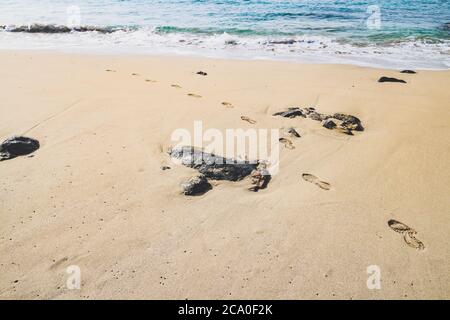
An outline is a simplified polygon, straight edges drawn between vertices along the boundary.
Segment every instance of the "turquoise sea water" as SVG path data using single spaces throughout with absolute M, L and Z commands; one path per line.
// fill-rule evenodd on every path
M 110 53 L 131 53 L 188 54 L 230 58 L 283 59 L 304 62 L 338 62 L 389 67 L 450 68 L 450 0 L 381 0 L 375 1 L 359 0 L 315 0 L 293 1 L 271 0 L 224 1 L 204 0 L 70 0 L 1 0 L 0 5 L 0 48 L 52 49 Z M 108 32 L 34 33 L 26 32 L 11 32 L 16 26 L 31 26 L 35 23 L 49 25 L 92 26 Z

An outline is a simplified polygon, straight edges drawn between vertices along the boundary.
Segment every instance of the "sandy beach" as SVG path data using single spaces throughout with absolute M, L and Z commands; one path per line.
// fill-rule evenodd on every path
M 398 71 L 342 65 L 299 64 L 286 62 L 230 60 L 180 57 L 84 55 L 26 51 L 3 51 L 0 55 L 1 78 L 0 83 L 0 140 L 19 134 L 39 140 L 40 148 L 31 155 L 0 162 L 0 298 L 5 299 L 426 299 L 450 299 L 450 219 L 450 71 L 428 71 L 416 70 L 418 74 L 402 74 Z M 212 181 L 213 189 L 201 196 L 189 197 L 180 193 L 180 183 L 194 173 L 194 169 L 172 163 L 167 152 L 173 144 L 170 134 L 178 128 L 192 129 L 195 120 L 202 121 L 205 128 L 295 128 L 301 137 L 290 138 L 293 148 L 280 147 L 280 169 L 263 191 L 249 192 L 247 179 L 236 182 Z M 319 122 L 300 117 L 292 119 L 272 115 L 289 107 L 312 107 L 324 114 L 343 113 L 359 117 L 365 130 L 350 136 L 324 127 Z M 421 250 L 410 246 L 387 224 L 392 218 L 414 229 L 423 246 Z M 81 271 L 81 290 L 69 290 L 66 286 L 67 266 L 78 265 Z M 377 265 L 381 273 L 381 289 L 369 289 L 367 267 Z M 327 190 L 302 178 L 305 173 L 329 184 Z M 380 76 L 400 78 L 408 83 L 378 83 Z M 242 115 L 255 120 L 254 124 L 241 120 Z

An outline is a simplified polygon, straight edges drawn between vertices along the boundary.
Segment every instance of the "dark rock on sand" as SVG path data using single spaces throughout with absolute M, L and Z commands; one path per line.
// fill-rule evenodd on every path
M 200 174 L 190 178 L 181 184 L 182 190 L 182 192 L 186 195 L 192 196 L 196 196 L 201 195 L 212 189 L 211 185 L 203 174 Z
M 327 116 L 323 114 L 319 113 L 314 110 L 315 111 L 310 111 L 307 115 L 307 117 L 313 120 L 317 121 L 321 121 L 326 120 Z
M 288 110 L 274 113 L 273 116 L 280 116 L 288 118 L 294 118 L 300 116 L 305 117 L 305 116 L 302 111 L 299 108 L 295 107 L 290 107 L 292 108 L 288 108 Z
M 302 108 L 302 111 L 307 115 L 311 113 L 316 112 L 316 109 L 313 107 L 305 107 L 307 108 Z
M 299 133 L 293 128 L 289 128 L 288 131 L 289 134 L 294 137 L 299 138 L 301 137 Z
M 198 75 L 207 76 L 207 73 L 202 71 L 198 71 L 196 74 Z
M 403 81 L 405 80 L 390 77 L 386 77 L 384 76 L 382 77 L 377 81 L 381 83 L 387 82 L 402 83 L 406 83 L 406 81 Z
M 331 119 L 327 119 L 322 121 L 322 126 L 328 129 L 333 129 L 337 127 L 336 123 Z
M 342 132 L 347 134 L 352 135 L 352 131 L 363 131 L 364 129 L 361 122 L 358 118 L 353 116 L 340 113 L 336 113 L 333 115 L 327 115 L 317 112 L 314 107 L 301 108 L 293 107 L 285 111 L 278 112 L 273 114 L 275 116 L 281 116 L 289 118 L 294 118 L 298 116 L 306 117 L 313 120 L 317 121 L 321 121 L 323 126 L 328 129 L 337 129 Z M 288 132 L 293 136 L 300 137 L 300 135 L 291 127 Z
M 37 150 L 40 146 L 39 141 L 31 138 L 20 136 L 16 136 L 8 139 L 3 142 L 0 146 L 0 161 L 11 159 L 16 157 L 30 154 Z
M 399 73 L 408 74 L 415 74 L 418 72 L 411 70 L 403 70 Z
M 302 108 L 301 110 L 304 115 L 309 118 L 316 121 L 322 121 L 326 119 L 326 115 L 320 113 L 316 111 L 317 110 L 313 107 L 305 107 L 307 108 Z
M 256 192 L 261 189 L 266 188 L 272 177 L 263 163 L 254 163 L 247 161 L 238 161 L 214 155 L 215 154 L 206 153 L 192 147 L 182 147 L 173 149 L 169 153 L 171 157 L 180 161 L 184 165 L 188 167 L 193 168 L 199 171 L 200 175 L 192 178 L 182 184 L 184 194 L 189 195 L 195 195 L 204 193 L 212 188 L 207 179 L 216 180 L 239 181 L 251 175 L 252 186 L 249 190 Z
M 209 153 L 205 153 L 192 147 L 183 147 L 172 149 L 169 153 L 172 158 L 177 159 L 184 165 L 197 170 L 201 173 L 205 175 L 206 178 L 214 180 L 219 180 L 238 181 L 250 175 L 252 171 L 256 169 L 258 164 L 247 161 L 239 161 L 218 156 Z
M 354 116 L 339 113 L 335 113 L 331 118 L 336 119 L 342 121 L 340 125 L 342 128 L 353 131 L 353 130 L 358 131 L 364 131 L 364 128 L 361 123 L 360 119 Z
M 271 175 L 263 165 L 259 165 L 257 169 L 253 170 L 251 174 L 252 187 L 249 188 L 250 191 L 257 192 L 261 189 L 265 189 L 270 181 L 271 179 Z
M 297 107 L 291 107 L 286 110 L 287 111 L 282 111 L 274 113 L 273 116 L 280 116 L 288 118 L 294 118 L 300 116 L 305 118 L 307 117 L 313 120 L 320 121 L 321 121 L 325 120 L 326 116 L 317 112 L 314 108 L 310 107 L 301 109 Z
M 328 116 L 322 121 L 322 126 L 328 129 L 335 129 L 341 132 L 349 135 L 353 135 L 353 131 L 363 131 L 364 129 L 360 121 L 357 117 L 340 113 L 336 113 Z
M 163 171 L 171 169 L 171 167 L 167 166 L 161 166 L 161 170 L 163 170 Z

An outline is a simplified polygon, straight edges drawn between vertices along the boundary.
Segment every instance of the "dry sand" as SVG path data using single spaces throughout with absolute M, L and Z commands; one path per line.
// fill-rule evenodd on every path
M 311 65 L 258 61 L 231 61 L 173 57 L 88 56 L 30 52 L 4 52 L 0 54 L 0 140 L 20 133 L 38 139 L 42 146 L 33 156 L 0 162 L 0 297 L 6 299 L 141 298 L 220 299 L 225 298 L 304 299 L 450 298 L 450 71 L 420 71 L 415 76 L 391 71 L 340 65 Z M 248 181 L 214 183 L 214 189 L 199 198 L 180 195 L 180 182 L 195 171 L 171 163 L 166 152 L 171 145 L 170 134 L 177 128 L 192 129 L 194 120 L 202 120 L 206 128 L 277 128 L 294 126 L 303 137 L 292 139 L 295 149 L 282 148 L 280 170 L 266 189 L 256 193 L 247 191 Z M 366 130 L 351 137 L 325 129 L 317 122 L 302 118 L 284 119 L 271 114 L 290 106 L 315 106 L 322 113 L 342 112 L 360 117 Z M 394 218 L 415 229 L 426 249 L 417 250 L 408 246 L 386 223 Z M 81 267 L 82 290 L 68 290 L 66 268 L 69 264 Z M 380 266 L 382 282 L 380 290 L 369 290 L 366 285 L 369 265 Z M 331 190 L 325 190 L 301 178 L 303 173 L 313 174 L 331 185 Z M 377 83 L 379 76 L 392 76 L 405 79 L 407 84 Z M 243 115 L 258 121 L 254 125 L 240 120 Z M 161 165 L 168 165 L 173 169 L 162 171 Z M 207 76 L 195 75 L 200 70 L 207 72 Z M 227 107 L 221 102 L 230 102 L 234 107 Z

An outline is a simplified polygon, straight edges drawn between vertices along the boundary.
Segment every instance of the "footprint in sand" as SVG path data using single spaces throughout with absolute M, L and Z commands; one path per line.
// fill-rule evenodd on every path
M 116 70 L 108 69 L 104 70 L 107 72 L 116 72 Z
M 179 89 L 181 88 L 181 86 L 177 84 L 172 84 L 171 87 Z
M 251 124 L 256 124 L 256 121 L 246 116 L 241 116 L 241 120 L 248 122 Z
M 130 75 L 135 76 L 139 76 L 139 74 L 137 73 L 133 73 Z
M 394 230 L 394 231 L 402 234 L 405 232 L 416 232 L 415 230 L 404 224 L 398 221 L 392 219 L 388 221 L 388 223 L 389 227 Z
M 419 250 L 423 250 L 425 247 L 423 243 L 414 236 L 415 235 L 408 232 L 406 234 L 405 232 L 404 239 L 405 243 L 411 247 Z
M 286 148 L 291 149 L 295 149 L 295 147 L 292 142 L 292 141 L 286 138 L 279 138 L 279 142 L 283 143 Z
M 188 96 L 196 98 L 200 98 L 203 96 L 196 94 L 192 93 L 188 93 Z
M 326 182 L 319 180 L 319 178 L 311 174 L 304 173 L 303 175 L 302 173 L 302 177 L 305 181 L 316 184 L 318 186 L 322 189 L 326 190 L 330 190 L 331 189 L 331 185 L 327 182 Z
M 147 79 L 144 81 L 154 83 L 158 81 L 155 81 L 157 80 Z
M 402 223 L 393 219 L 392 219 L 388 221 L 388 223 L 389 227 L 396 232 L 397 232 L 404 235 L 404 240 L 407 245 L 411 247 L 419 250 L 423 250 L 425 247 L 423 243 L 414 236 L 417 234 L 417 231 Z
M 222 102 L 223 103 L 221 104 L 227 108 L 233 108 L 233 105 L 231 103 L 227 102 Z

